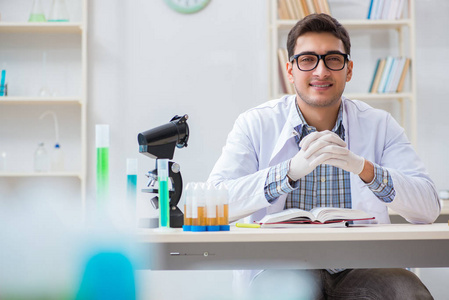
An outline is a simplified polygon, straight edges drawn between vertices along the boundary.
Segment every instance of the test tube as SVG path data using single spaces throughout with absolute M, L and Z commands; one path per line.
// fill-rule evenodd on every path
M 128 158 L 127 161 L 127 166 L 126 170 L 127 174 L 127 207 L 129 207 L 130 213 L 131 216 L 134 221 L 136 212 L 137 192 L 137 159 Z
M 225 184 L 220 184 L 218 188 L 218 199 L 217 203 L 218 223 L 220 227 L 220 231 L 229 231 L 230 229 L 228 216 L 229 212 L 229 201 L 228 192 L 227 188 Z
M 197 183 L 193 189 L 192 214 L 192 224 L 191 231 L 206 231 L 206 209 L 204 183 Z
M 187 184 L 184 190 L 184 221 L 183 230 L 186 231 L 191 231 L 192 221 L 192 192 L 193 184 L 195 183 L 187 183 Z
M 168 178 L 168 159 L 157 159 L 157 166 L 159 189 L 158 187 L 159 201 L 159 228 L 170 228 L 170 212 L 169 201 Z
M 206 191 L 205 196 L 206 196 L 207 218 L 207 231 L 219 231 L 220 227 L 218 223 L 217 214 L 217 192 L 215 188 L 211 183 L 207 183 L 206 186 Z
M 97 183 L 96 181 L 97 195 L 97 207 L 100 211 L 109 196 L 109 125 L 100 124 L 102 125 L 96 125 L 96 140 L 97 160 L 96 169 L 97 173 L 96 175 Z

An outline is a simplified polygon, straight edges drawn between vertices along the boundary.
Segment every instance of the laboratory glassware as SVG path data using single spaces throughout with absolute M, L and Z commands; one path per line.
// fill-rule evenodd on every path
M 64 157 L 64 153 L 59 143 L 56 143 L 53 149 L 51 156 L 51 170 L 54 171 L 63 171 L 65 170 Z
M 34 171 L 39 172 L 47 172 L 49 169 L 49 165 L 48 154 L 45 148 L 44 142 L 40 142 L 42 143 L 39 143 L 37 149 L 35 150 L 34 157 Z
M 170 228 L 170 201 L 169 197 L 168 176 L 168 159 L 158 159 L 157 162 L 158 181 L 159 185 L 158 191 L 159 197 L 159 228 Z
M 42 8 L 41 0 L 34 0 L 33 3 L 32 9 L 29 17 L 28 22 L 46 22 L 46 18 L 44 12 Z
M 132 158 L 128 158 L 127 161 L 127 169 L 126 167 L 127 173 L 127 207 L 129 207 L 130 214 L 132 217 L 132 219 L 135 219 L 136 210 L 137 194 L 137 159 Z
M 96 181 L 97 179 L 96 185 L 97 207 L 101 211 L 106 202 L 109 196 L 109 131 L 109 125 L 101 124 L 96 126 L 96 154 L 97 158 L 96 167 Z
M 48 20 L 48 22 L 68 22 L 70 18 L 69 19 L 69 15 L 65 1 L 66 0 L 53 0 L 52 6 L 50 12 Z
M 192 221 L 192 190 L 195 184 L 196 183 L 192 183 L 188 182 L 184 190 L 184 219 L 183 230 L 186 231 L 191 231 Z

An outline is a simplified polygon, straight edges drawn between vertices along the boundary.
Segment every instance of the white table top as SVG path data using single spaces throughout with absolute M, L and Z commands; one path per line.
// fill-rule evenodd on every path
M 229 242 L 267 242 L 290 241 L 343 241 L 408 240 L 442 240 L 449 239 L 449 224 L 445 223 L 419 225 L 411 224 L 390 224 L 368 225 L 360 225 L 342 228 L 273 228 L 269 229 L 255 228 L 237 228 L 231 225 L 231 231 L 227 232 L 183 232 L 182 229 L 173 229 L 168 232 L 159 232 L 154 229 L 139 229 L 137 232 L 137 241 L 145 243 L 201 243 L 206 242 L 210 243 Z

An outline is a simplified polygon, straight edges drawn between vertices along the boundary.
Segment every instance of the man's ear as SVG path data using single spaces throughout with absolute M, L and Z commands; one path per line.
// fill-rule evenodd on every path
M 349 82 L 351 80 L 353 72 L 353 61 L 349 60 L 347 64 L 348 68 L 347 68 L 348 70 L 347 71 L 346 82 Z
M 294 78 L 292 72 L 293 68 L 293 64 L 289 62 L 287 62 L 286 65 L 286 69 L 288 76 L 289 81 L 292 83 L 294 83 Z

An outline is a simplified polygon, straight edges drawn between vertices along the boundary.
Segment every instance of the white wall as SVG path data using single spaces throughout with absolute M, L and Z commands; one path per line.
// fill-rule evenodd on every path
M 90 5 L 89 60 L 90 64 L 89 79 L 88 129 L 89 141 L 89 196 L 94 195 L 95 170 L 94 133 L 95 124 L 105 123 L 111 126 L 110 170 L 112 194 L 122 197 L 125 191 L 126 177 L 125 172 L 126 158 L 133 157 L 139 159 L 139 189 L 145 185 L 144 173 L 154 168 L 154 160 L 138 153 L 137 134 L 141 132 L 166 123 L 175 115 L 188 114 L 191 134 L 188 147 L 176 150 L 174 160 L 180 164 L 184 182 L 195 181 L 205 181 L 220 153 L 226 137 L 239 113 L 249 108 L 267 100 L 267 47 L 266 8 L 262 1 L 213 1 L 203 12 L 193 15 L 183 15 L 173 11 L 162 1 L 129 0 L 125 1 L 95 0 Z M 149 214 L 149 204 L 143 199 L 138 208 L 141 215 Z M 146 200 L 150 196 L 140 195 Z

